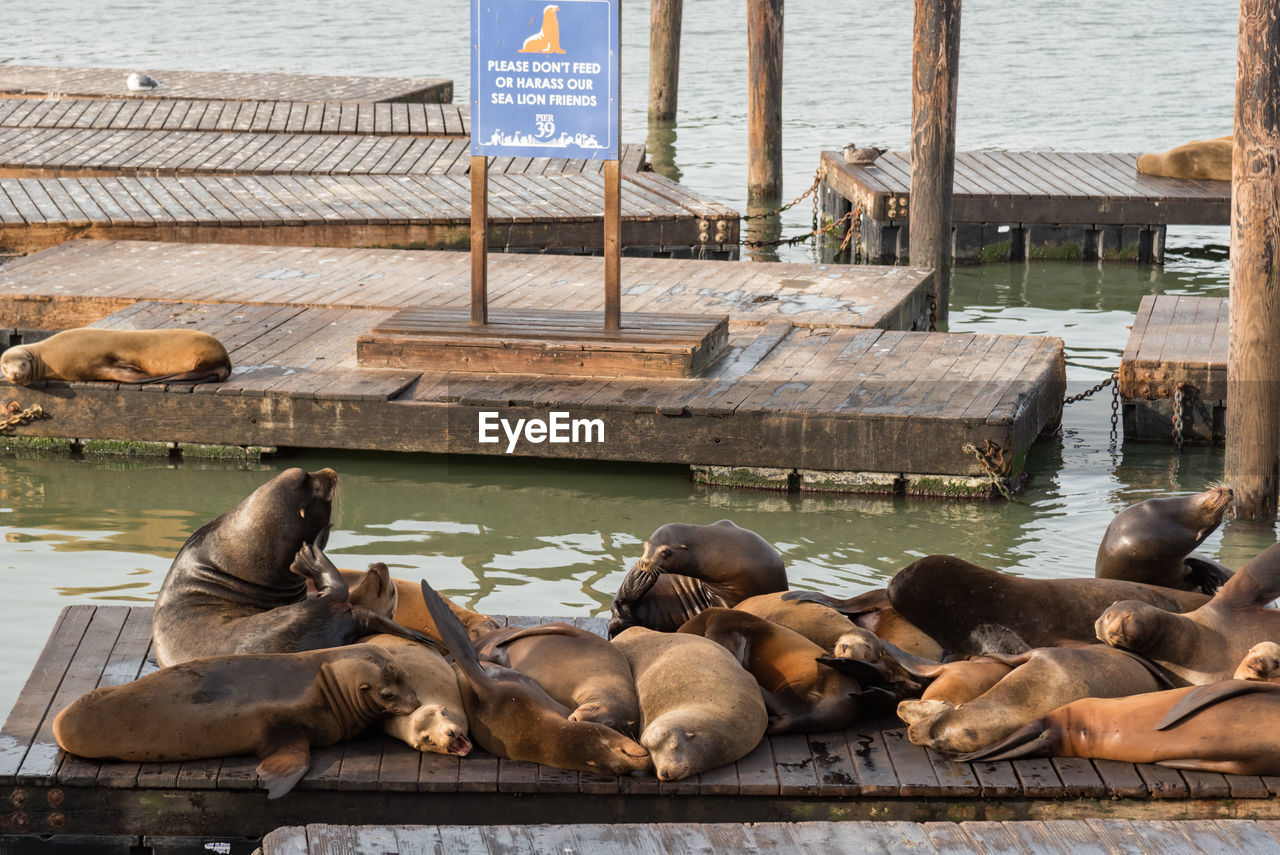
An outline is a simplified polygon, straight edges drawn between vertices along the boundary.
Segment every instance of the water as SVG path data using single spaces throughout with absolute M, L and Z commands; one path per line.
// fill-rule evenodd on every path
M 914 557 L 939 551 L 1038 578 L 1090 573 L 1101 532 L 1118 509 L 1148 496 L 1200 491 L 1221 475 L 1221 451 L 1111 443 L 1109 393 L 1066 407 L 1061 437 L 1039 441 L 1028 462 L 1032 481 L 1015 503 L 982 504 L 781 495 L 697 487 L 679 467 L 586 465 L 532 461 L 312 453 L 251 466 L 0 458 L 0 575 L 8 606 L 0 630 L 0 710 L 9 708 L 62 607 L 72 603 L 150 603 L 175 551 L 194 528 L 226 509 L 284 465 L 333 466 L 343 475 L 330 551 L 342 567 L 386 561 L 398 576 L 427 579 L 472 606 L 497 613 L 601 614 L 646 535 L 667 521 L 711 522 L 726 517 L 760 532 L 784 553 L 793 584 L 849 592 L 877 585 Z M 1029 0 L 1020 4 L 968 3 L 963 13 L 957 138 L 963 148 L 1153 151 L 1231 131 L 1237 4 L 1229 0 L 1156 0 L 1139 6 L 1089 0 L 1068 4 Z M 8 19 L 0 32 L 0 62 L 100 66 L 145 70 L 182 69 L 453 77 L 458 101 L 468 96 L 467 5 L 457 0 L 355 4 L 327 0 L 197 3 L 180 0 L 42 0 Z M 997 265 L 954 272 L 951 330 L 1060 335 L 1066 340 L 1070 393 L 1081 391 L 1115 370 L 1141 296 L 1156 293 L 1226 296 L 1226 228 L 1171 229 L 1169 261 L 1163 269 L 1074 263 Z M 784 193 L 790 199 L 810 186 L 820 150 L 855 142 L 906 148 L 910 121 L 911 4 L 789 1 L 785 18 Z M 679 122 L 666 136 L 684 184 L 714 199 L 745 209 L 746 9 L 727 16 L 723 2 L 685 0 Z M 646 140 L 648 3 L 623 0 L 623 140 Z M 1211 537 L 1204 550 L 1237 567 L 1275 537 L 1272 530 L 1233 524 Z M 807 200 L 782 216 L 784 235 L 806 232 L 811 210 Z M 813 261 L 805 245 L 778 250 L 784 260 Z

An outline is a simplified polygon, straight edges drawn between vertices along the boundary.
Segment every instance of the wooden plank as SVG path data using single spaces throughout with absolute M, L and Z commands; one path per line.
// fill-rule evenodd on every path
M 901 784 L 880 729 L 868 724 L 867 728 L 859 727 L 848 731 L 846 735 L 863 796 L 900 796 Z
M 810 750 L 806 734 L 788 734 L 770 737 L 779 785 L 779 794 L 786 796 L 815 796 L 819 794 L 820 784 L 817 775 L 814 758 Z

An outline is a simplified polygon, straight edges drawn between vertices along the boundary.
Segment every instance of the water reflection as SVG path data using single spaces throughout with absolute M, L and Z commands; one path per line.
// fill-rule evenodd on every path
M 648 132 L 646 140 L 646 159 L 655 172 L 673 181 L 679 182 L 684 175 L 676 164 L 677 122 L 650 120 L 648 124 Z

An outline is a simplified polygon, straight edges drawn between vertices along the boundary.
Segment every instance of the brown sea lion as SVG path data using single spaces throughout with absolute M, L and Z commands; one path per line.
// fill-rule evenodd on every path
M 1096 637 L 1109 645 L 1136 652 L 1156 662 L 1188 684 L 1199 685 L 1228 679 L 1251 647 L 1260 642 L 1280 638 L 1280 611 L 1264 608 L 1280 594 L 1280 544 L 1274 544 L 1257 555 L 1225 583 L 1211 601 L 1196 609 L 1180 615 L 1152 603 L 1120 601 L 1103 611 L 1095 624 Z
M 674 523 L 658 527 L 645 543 L 643 553 L 625 577 L 613 602 L 609 632 L 611 637 L 647 617 L 662 618 L 661 624 L 648 628 L 675 629 L 704 608 L 711 606 L 730 607 L 752 596 L 786 590 L 788 586 L 781 554 L 756 533 L 739 527 L 728 519 L 709 525 Z
M 625 656 L 605 638 L 588 631 L 562 622 L 524 628 L 514 627 L 500 629 L 483 636 L 474 646 L 480 658 L 511 668 L 532 678 L 553 698 L 570 709 L 569 719 L 598 722 L 633 738 L 638 737 L 639 705 L 632 673 Z
M 283 653 L 346 644 L 366 635 L 387 632 L 430 643 L 426 636 L 399 626 L 381 614 L 350 604 L 346 582 L 320 550 L 326 537 L 338 475 L 330 468 L 311 473 L 295 468 L 280 473 L 227 512 L 198 529 L 180 548 L 160 589 L 152 619 L 157 662 L 167 666 L 192 659 L 236 653 Z M 314 584 L 319 596 L 306 597 L 306 580 Z
M 1176 611 L 1190 611 L 1209 601 L 1206 595 L 1128 581 L 1090 578 L 1056 579 L 1028 579 L 993 571 L 949 555 L 934 555 L 917 560 L 897 573 L 887 588 L 888 599 L 896 611 L 955 656 L 1007 653 L 1014 654 L 1040 647 L 1053 647 L 1069 641 L 1088 643 L 1095 641 L 1094 621 L 1109 605 L 1122 600 L 1140 600 Z
M 769 716 L 767 734 L 800 733 L 841 729 L 855 723 L 860 716 L 862 687 L 856 679 L 828 664 L 831 659 L 821 647 L 792 630 L 744 611 L 716 607 L 704 611 L 684 624 L 677 632 L 702 636 L 723 646 L 758 682 Z
M 495 663 L 481 663 L 462 623 L 424 580 L 420 585 L 425 602 L 449 652 L 454 656 L 459 685 L 473 740 L 490 753 L 503 758 L 536 762 L 551 766 L 585 772 L 619 775 L 650 768 L 649 752 L 638 743 L 615 730 L 592 721 L 569 720 L 570 709 L 554 700 L 531 678 Z
M 732 607 L 766 619 L 800 634 L 828 652 L 833 652 L 841 637 L 854 630 L 856 626 L 850 619 L 833 608 L 819 603 L 784 599 L 786 592 L 777 592 L 749 597 Z
M 39 342 L 8 348 L 0 358 L 0 371 L 12 385 L 23 386 L 42 380 L 87 381 L 107 381 L 124 383 L 171 382 L 221 382 L 231 374 L 230 358 L 222 344 L 211 335 L 191 329 L 124 330 L 82 328 L 63 331 Z
M 1212 594 L 1231 576 L 1231 571 L 1212 559 L 1192 552 L 1219 526 L 1232 498 L 1232 489 L 1217 485 L 1196 495 L 1148 499 L 1122 510 L 1108 526 L 1098 550 L 1095 566 L 1095 577 L 1132 581 Z
M 1209 140 L 1196 140 L 1175 147 L 1163 153 L 1145 153 L 1138 158 L 1136 167 L 1138 172 L 1163 177 L 1231 181 L 1233 136 L 1225 136 Z
M 1104 645 L 1094 644 L 1075 647 L 1038 648 L 1017 656 L 990 656 L 1015 667 L 979 697 L 956 705 L 936 699 L 901 701 L 897 714 L 908 726 L 909 741 L 950 753 L 969 752 L 996 741 L 1062 705 L 1086 697 L 1117 697 L 1167 688 L 1168 682 L 1162 682 L 1149 664 Z
M 388 652 L 405 673 L 406 681 L 419 700 L 419 706 L 409 714 L 387 714 L 378 721 L 382 730 L 419 751 L 464 756 L 472 749 L 466 716 L 453 668 L 438 651 L 431 647 L 390 634 L 378 634 L 361 639 L 362 643 L 375 644 Z
M 393 620 L 402 626 L 420 631 L 435 639 L 441 639 L 423 599 L 419 583 L 393 577 L 392 581 L 397 591 L 397 602 Z M 500 628 L 500 624 L 490 616 L 470 610 L 455 603 L 447 597 L 440 595 L 451 611 L 461 620 L 469 635 L 474 640 Z M 349 580 L 364 571 L 351 571 L 343 569 L 342 573 Z
M 1270 641 L 1265 641 L 1257 644 L 1249 650 L 1243 658 L 1233 674 L 1231 679 L 1240 680 L 1252 680 L 1267 681 L 1280 679 L 1280 644 Z
M 627 657 L 634 674 L 642 713 L 641 742 L 650 752 L 658 779 L 666 781 L 678 780 L 736 761 L 752 751 L 764 735 L 769 719 L 758 683 L 725 648 L 705 638 L 690 634 L 660 632 L 633 626 L 612 640 Z
M 256 754 L 259 759 L 258 772 L 272 800 L 286 794 L 309 768 L 311 747 L 324 747 L 357 734 L 381 715 L 410 713 L 419 703 L 395 659 L 375 645 L 349 645 L 344 647 L 300 653 L 217 657 L 194 660 L 153 672 L 129 684 L 95 689 L 77 699 L 57 715 L 53 727 L 55 737 L 64 751 L 93 759 L 113 758 L 134 762 L 174 762 L 227 755 Z
M 805 602 L 827 606 L 844 615 L 857 626 L 870 631 L 878 637 L 911 654 L 930 659 L 940 659 L 943 654 L 942 647 L 933 639 L 898 613 L 889 602 L 886 589 L 872 589 L 849 598 L 837 598 L 820 592 L 795 590 L 784 592 L 780 598 L 786 602 Z

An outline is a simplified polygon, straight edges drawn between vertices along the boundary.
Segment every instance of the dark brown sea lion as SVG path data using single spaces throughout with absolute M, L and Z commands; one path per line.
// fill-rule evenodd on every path
M 1140 600 L 1174 611 L 1190 611 L 1209 601 L 1206 595 L 1128 581 L 1090 578 L 1058 579 L 1029 579 L 996 572 L 946 554 L 925 557 L 900 570 L 887 587 L 888 600 L 901 616 L 937 641 L 950 654 L 956 656 L 1023 652 L 1035 648 L 1056 646 L 1069 641 L 1088 643 L 1095 641 L 1094 622 L 1108 606 L 1122 600 Z
M 767 728 L 768 716 L 758 683 L 725 648 L 705 638 L 690 634 L 660 632 L 634 626 L 619 634 L 613 641 L 627 657 L 634 674 L 642 711 L 641 742 L 649 751 L 659 780 L 676 781 L 736 761 L 751 752 L 759 743 Z
M 302 653 L 215 657 L 190 661 L 154 672 L 128 684 L 94 689 L 59 712 L 52 729 L 59 744 L 66 752 L 93 759 L 112 758 L 134 762 L 174 762 L 228 755 L 257 754 L 259 761 L 258 772 L 272 800 L 286 794 L 309 768 L 311 747 L 324 747 L 357 734 L 381 715 L 410 713 L 419 703 L 393 658 L 375 645 L 352 645 Z
M 419 706 L 409 714 L 390 714 L 382 716 L 378 723 L 383 731 L 419 751 L 465 756 L 471 749 L 466 716 L 453 668 L 438 651 L 431 647 L 390 634 L 378 634 L 361 639 L 362 643 L 375 644 L 389 653 L 405 673 L 406 681 L 419 700 Z
M 400 627 L 375 611 L 350 604 L 346 582 L 320 550 L 327 533 L 337 475 L 331 468 L 311 473 L 296 468 L 283 471 L 230 510 L 196 531 L 179 550 L 161 587 L 152 621 L 157 661 L 166 666 L 197 658 L 237 653 L 280 653 L 342 645 L 371 634 L 387 632 L 430 643 L 426 636 Z M 306 580 L 312 581 L 319 596 L 306 597 Z
M 1209 140 L 1196 140 L 1175 147 L 1163 153 L 1145 153 L 1138 158 L 1136 166 L 1137 172 L 1164 177 L 1231 181 L 1233 136 L 1225 136 Z
M 1217 486 L 1195 495 L 1148 499 L 1124 509 L 1109 524 L 1099 548 L 1095 564 L 1095 574 L 1098 578 L 1126 580 L 1212 594 L 1231 576 L 1231 571 L 1212 559 L 1192 553 L 1220 524 L 1233 495 L 1229 487 Z
M 474 646 L 480 658 L 511 668 L 532 678 L 553 698 L 570 709 L 569 719 L 598 722 L 633 738 L 637 737 L 640 712 L 633 676 L 625 656 L 605 638 L 588 631 L 562 622 L 524 628 L 514 627 L 500 629 L 483 636 Z
M 1106 609 L 1096 621 L 1096 637 L 1110 645 L 1136 652 L 1153 660 L 1188 684 L 1199 685 L 1228 679 L 1247 652 L 1257 643 L 1280 638 L 1280 611 L 1264 608 L 1280 595 L 1280 544 L 1275 544 L 1258 554 L 1224 584 L 1212 600 L 1195 610 L 1180 615 L 1150 603 L 1121 601 Z
M 709 525 L 674 523 L 658 527 L 645 543 L 643 553 L 625 577 L 613 602 L 609 632 L 611 637 L 631 626 L 642 625 L 665 631 L 673 630 L 703 609 L 712 606 L 730 607 L 752 596 L 786 590 L 788 586 L 781 555 L 757 533 L 739 527 L 728 519 Z
M 24 386 L 40 380 L 101 381 L 140 383 L 159 381 L 193 382 L 219 382 L 227 379 L 231 372 L 230 358 L 222 344 L 210 334 L 188 329 L 118 330 L 83 328 L 61 332 L 39 342 L 8 348 L 0 358 L 0 371 L 12 385 Z
M 857 721 L 861 713 L 860 697 L 863 689 L 856 679 L 823 662 L 830 661 L 827 651 L 792 630 L 744 611 L 716 607 L 704 611 L 684 624 L 677 632 L 702 636 L 721 645 L 757 680 L 769 715 L 767 734 L 800 733 L 841 729 Z
M 838 598 L 818 592 L 794 590 L 782 593 L 781 600 L 788 602 L 805 602 L 824 605 L 844 615 L 857 626 L 870 631 L 878 637 L 911 654 L 930 659 L 940 659 L 943 654 L 942 647 L 924 632 L 904 618 L 889 603 L 886 588 L 870 590 L 848 598 Z
M 482 748 L 498 757 L 536 762 L 551 766 L 585 772 L 619 775 L 650 768 L 650 756 L 643 746 L 615 730 L 592 721 L 569 719 L 570 709 L 554 700 L 531 678 L 495 663 L 481 663 L 462 623 L 424 580 L 420 585 L 425 602 L 449 652 L 455 657 L 455 667 L 472 737 Z

